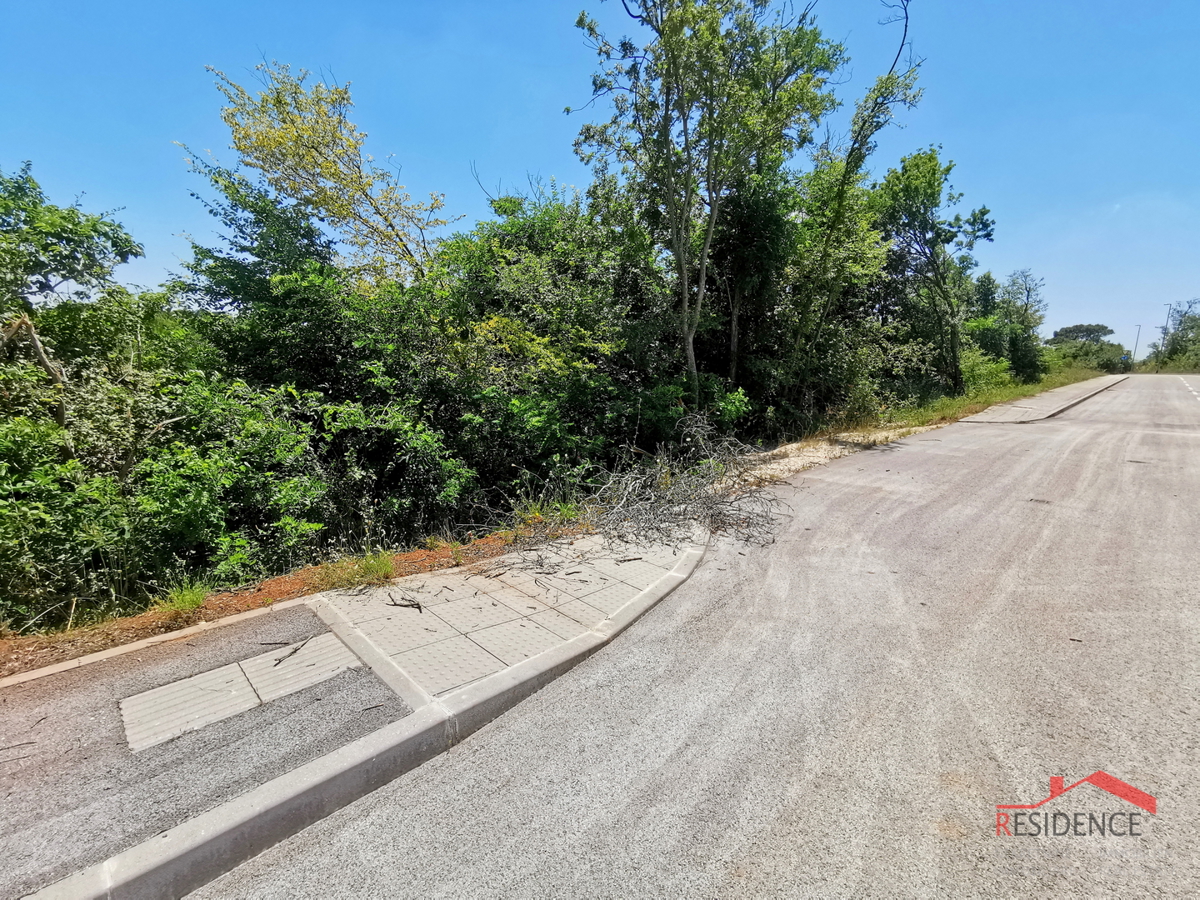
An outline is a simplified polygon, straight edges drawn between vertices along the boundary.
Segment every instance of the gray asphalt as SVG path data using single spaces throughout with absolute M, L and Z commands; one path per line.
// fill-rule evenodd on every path
M 609 647 L 448 753 L 288 840 L 196 893 L 201 897 L 672 897 L 1195 896 L 1200 890 L 1197 666 L 1200 630 L 1200 402 L 1178 376 L 1136 376 L 1054 419 L 1027 425 L 960 424 L 842 459 L 797 477 L 782 491 L 792 510 L 774 545 L 762 549 L 717 545 L 694 576 Z M 1159 798 L 1157 816 L 1144 816 L 1141 837 L 996 837 L 995 805 L 1041 801 L 1053 775 L 1072 782 L 1101 769 Z M 1067 812 L 1130 811 L 1124 802 L 1087 785 L 1046 807 Z
M 102 860 L 397 719 L 411 711 L 364 667 L 347 670 L 327 681 L 134 754 L 126 745 L 118 703 L 122 698 L 264 652 L 264 643 L 292 643 L 326 632 L 324 623 L 305 607 L 295 607 L 6 688 L 0 694 L 0 897 L 17 897 Z

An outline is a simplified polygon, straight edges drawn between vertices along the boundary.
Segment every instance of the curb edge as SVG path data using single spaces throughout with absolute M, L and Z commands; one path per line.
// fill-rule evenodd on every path
M 409 715 L 115 855 L 27 895 L 27 900 L 80 900 L 84 898 L 147 898 L 180 897 L 210 882 L 276 844 L 449 749 L 599 650 L 687 580 L 704 558 L 710 538 L 702 535 L 673 568 L 594 629 L 517 665 L 439 696 Z

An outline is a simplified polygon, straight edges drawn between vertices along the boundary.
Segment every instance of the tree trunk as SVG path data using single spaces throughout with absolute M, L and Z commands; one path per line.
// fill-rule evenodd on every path
M 735 288 L 731 296 L 730 346 L 730 356 L 729 379 L 731 386 L 736 386 L 739 345 L 739 320 L 741 300 L 741 293 L 740 288 Z

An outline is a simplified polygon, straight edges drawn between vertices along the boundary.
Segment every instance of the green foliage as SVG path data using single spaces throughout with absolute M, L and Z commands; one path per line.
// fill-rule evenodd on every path
M 1047 342 L 1052 345 L 1074 341 L 1088 341 L 1094 343 L 1099 343 L 1114 333 L 1113 329 L 1101 324 L 1079 324 L 1056 330 Z
M 881 228 L 892 243 L 892 272 L 913 282 L 913 299 L 927 311 L 939 349 L 937 367 L 948 388 L 957 394 L 965 389 L 960 359 L 960 325 L 963 307 L 974 298 L 974 287 L 967 274 L 974 265 L 970 252 L 979 240 L 992 240 L 994 224 L 986 207 L 949 217 L 949 211 L 963 199 L 948 183 L 954 163 L 942 164 L 935 147 L 902 158 L 900 168 L 890 170 L 877 188 Z
M 611 43 L 584 12 L 577 22 L 594 46 L 604 68 L 593 79 L 593 97 L 611 99 L 614 113 L 608 123 L 584 125 L 575 148 L 585 161 L 599 163 L 602 172 L 606 158 L 616 158 L 645 191 L 661 245 L 674 261 L 678 325 L 694 402 L 699 405 L 699 378 L 693 340 L 703 321 L 712 243 L 724 200 L 753 170 L 778 163 L 809 142 L 816 123 L 837 104 L 825 83 L 843 62 L 843 47 L 824 40 L 806 10 L 796 16 L 757 0 L 634 0 L 630 13 L 650 34 L 650 43 L 638 47 L 629 37 Z
M 1050 365 L 1085 368 L 1102 371 L 1111 374 L 1131 371 L 1132 365 L 1127 351 L 1123 346 L 1106 341 L 1080 340 L 1059 340 L 1048 351 Z
M 363 149 L 367 136 L 348 117 L 353 105 L 348 85 L 312 83 L 308 71 L 293 73 L 288 65 L 271 62 L 255 67 L 263 89 L 252 93 L 231 80 L 225 73 L 209 67 L 229 105 L 221 111 L 242 165 L 259 171 L 274 193 L 331 225 L 351 250 L 356 268 L 373 279 L 404 278 L 422 274 L 430 253 L 429 232 L 447 223 L 436 215 L 445 203 L 442 196 L 432 192 L 428 203 L 414 202 L 397 179 L 397 171 L 378 166 Z
M 966 345 L 961 352 L 961 362 L 967 397 L 983 392 L 1014 383 L 1008 361 L 1002 358 L 998 359 L 978 348 Z
M 85 213 L 76 205 L 61 207 L 50 204 L 35 179 L 28 162 L 13 176 L 0 171 L 0 315 L 19 308 L 32 310 L 32 299 L 54 296 L 63 286 L 74 285 L 74 296 L 85 296 L 89 289 L 108 284 L 114 267 L 142 254 L 142 249 L 119 224 L 102 215 Z
M 797 157 L 834 101 L 828 80 L 844 61 L 842 48 L 823 39 L 807 12 L 790 19 L 765 0 L 636 0 L 649 43 L 608 42 L 585 16 L 580 19 L 604 61 L 595 94 L 614 100 L 614 118 L 582 130 L 578 149 L 596 164 L 596 180 L 581 193 L 551 183 L 491 200 L 496 218 L 435 241 L 441 197 L 414 204 L 390 172 L 365 156 L 365 134 L 350 122 L 350 92 L 274 63 L 260 68 L 262 91 L 248 91 L 217 72 L 240 171 L 198 161 L 206 206 L 225 231 L 217 246 L 196 246 L 182 274 L 157 292 L 132 292 L 111 284 L 112 267 L 141 250 L 109 219 L 49 205 L 26 168 L 0 182 L 0 284 L 6 292 L 0 325 L 0 619 L 26 630 L 146 607 L 194 608 L 209 590 L 332 559 L 316 576 L 325 587 L 385 582 L 392 574 L 391 548 L 429 539 L 450 544 L 483 525 L 559 528 L 587 514 L 589 493 L 623 482 L 601 476 L 663 447 L 668 459 L 702 425 L 713 441 L 799 435 L 839 422 L 896 416 L 947 417 L 983 402 L 1018 397 L 1049 368 L 1049 383 L 1082 377 L 1079 365 L 1106 367 L 1121 348 L 1099 341 L 1061 340 L 1049 352 L 1036 336 L 1045 312 L 1042 280 L 1020 269 L 1001 284 L 989 272 L 972 279 L 971 249 L 993 230 L 987 209 L 958 214 L 947 165 L 933 149 L 906 157 L 876 185 L 868 184 L 865 161 L 896 110 L 916 104 L 915 71 L 888 70 L 857 103 L 846 144 L 827 142 Z M 1200 359 L 1197 319 L 1189 309 L 1175 315 L 1164 352 L 1174 360 Z M 84 293 L 37 304 L 66 277 Z

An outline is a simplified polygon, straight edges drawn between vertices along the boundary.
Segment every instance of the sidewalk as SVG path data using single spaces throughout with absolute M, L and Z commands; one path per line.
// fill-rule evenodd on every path
M 1129 375 L 1110 375 L 1091 379 L 1051 390 L 1034 396 L 1009 403 L 996 405 L 974 415 L 963 418 L 961 422 L 976 423 L 1025 424 L 1054 417 L 1099 393 L 1109 389 L 1127 379 Z
M 44 887 L 39 896 L 178 896 L 449 747 L 600 647 L 685 579 L 699 562 L 702 547 L 614 545 L 591 536 L 460 568 L 406 578 L 376 589 L 327 593 L 283 604 L 272 612 L 155 644 L 105 654 L 64 670 L 0 680 L 0 790 L 5 796 L 0 823 L 6 866 L 0 874 L 0 896 L 19 896 Z

